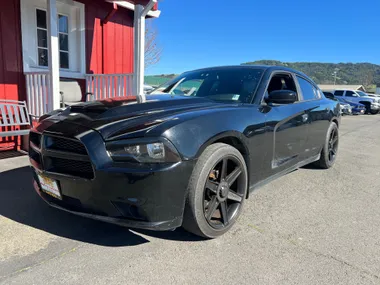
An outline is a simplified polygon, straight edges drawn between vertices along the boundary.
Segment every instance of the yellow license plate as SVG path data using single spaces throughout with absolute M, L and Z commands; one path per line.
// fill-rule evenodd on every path
M 41 186 L 41 190 L 50 195 L 58 199 L 62 199 L 62 198 L 58 185 L 57 181 L 48 177 L 38 174 L 38 178 Z

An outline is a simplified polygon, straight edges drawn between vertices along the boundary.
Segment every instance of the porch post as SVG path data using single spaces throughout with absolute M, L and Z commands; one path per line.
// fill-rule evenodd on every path
M 135 5 L 134 24 L 134 83 L 133 85 L 134 89 L 134 93 L 137 97 L 138 102 L 141 103 L 145 101 L 142 95 L 143 94 L 144 74 L 144 55 L 145 49 L 144 51 L 145 41 L 145 20 L 141 15 L 144 7 L 141 5 Z
M 57 9 L 56 4 L 56 0 L 48 0 L 47 2 L 48 42 L 48 59 L 50 75 L 50 86 L 49 111 L 55 110 L 60 108 L 60 101 L 59 78 L 59 51 L 58 32 Z
M 145 18 L 150 10 L 157 4 L 157 0 L 150 0 L 148 4 L 144 7 L 141 5 L 135 5 L 134 24 L 134 85 L 134 90 L 137 97 L 139 103 L 142 103 L 146 101 L 144 90 L 144 82 L 145 60 Z

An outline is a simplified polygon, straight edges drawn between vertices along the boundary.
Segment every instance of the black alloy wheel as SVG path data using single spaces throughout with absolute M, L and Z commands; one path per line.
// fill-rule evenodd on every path
M 242 211 L 244 202 L 246 198 L 248 189 L 248 170 L 244 159 L 242 155 L 237 149 L 230 145 L 222 143 L 216 143 L 207 147 L 200 156 L 193 170 L 189 183 L 182 225 L 186 230 L 202 237 L 209 238 L 215 238 L 224 234 L 233 226 Z
M 322 149 L 319 160 L 313 163 L 313 165 L 319 168 L 326 169 L 331 168 L 334 164 L 336 160 L 338 151 L 339 143 L 339 130 L 338 126 L 335 122 L 331 122 L 328 130 L 326 136 L 324 144 L 322 148 Z
M 336 128 L 333 128 L 330 134 L 330 138 L 328 144 L 328 158 L 330 163 L 332 163 L 335 161 L 337 153 L 338 147 L 339 138 L 338 136 L 338 132 Z
M 216 164 L 210 172 L 204 188 L 204 205 L 203 209 L 205 217 L 210 226 L 216 229 L 219 229 L 228 226 L 230 222 L 232 222 L 236 215 L 240 210 L 244 198 L 246 185 L 245 183 L 245 179 L 239 179 L 242 175 L 243 167 L 238 159 L 232 156 L 226 156 L 216 163 Z

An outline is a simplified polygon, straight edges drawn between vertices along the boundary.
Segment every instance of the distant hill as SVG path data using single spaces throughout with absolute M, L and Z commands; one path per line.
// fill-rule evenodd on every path
M 368 63 L 336 63 L 338 64 L 330 63 L 308 62 L 283 62 L 275 60 L 260 60 L 258 61 L 243 63 L 248 65 L 255 64 L 285 66 L 301 71 L 309 76 L 318 84 L 334 84 L 334 77 L 333 73 L 337 68 L 337 79 L 336 84 L 353 85 L 364 85 L 368 91 L 374 91 L 376 85 L 380 87 L 380 65 Z M 176 74 L 161 74 L 163 75 L 145 76 L 145 84 L 156 86 L 162 84 L 176 76 Z
M 145 84 L 153 86 L 157 86 L 162 84 L 168 81 L 176 76 L 176 74 L 163 74 L 159 75 L 145 76 L 144 81 Z
M 261 60 L 257 61 L 244 63 L 245 64 L 260 64 L 269 65 L 284 66 L 298 70 L 308 75 L 318 84 L 334 84 L 334 70 L 337 69 L 337 80 L 336 84 L 363 85 L 368 89 L 373 89 L 375 85 L 380 86 L 380 65 L 368 63 L 336 63 L 338 64 L 330 63 L 306 62 L 284 62 L 273 60 Z

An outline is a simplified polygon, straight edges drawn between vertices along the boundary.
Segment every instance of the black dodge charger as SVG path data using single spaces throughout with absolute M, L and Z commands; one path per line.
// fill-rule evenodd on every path
M 79 215 L 131 227 L 158 230 L 170 230 L 182 226 L 192 233 L 209 238 L 220 236 L 231 228 L 242 211 L 244 200 L 249 197 L 249 193 L 266 183 L 304 165 L 311 164 L 324 169 L 330 168 L 335 162 L 338 148 L 340 119 L 339 104 L 326 98 L 314 82 L 304 74 L 287 68 L 266 66 L 233 66 L 202 69 L 185 73 L 159 87 L 149 94 L 145 103 L 120 98 L 84 103 L 53 112 L 42 117 L 37 126 L 31 131 L 29 154 L 34 174 L 34 186 L 39 195 L 51 206 Z

